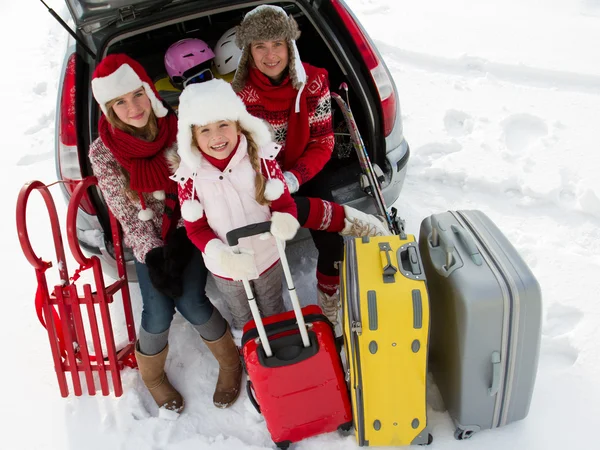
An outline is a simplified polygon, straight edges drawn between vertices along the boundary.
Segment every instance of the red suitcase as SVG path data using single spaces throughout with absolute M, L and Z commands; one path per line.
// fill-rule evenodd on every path
M 242 340 L 242 354 L 246 371 L 248 375 L 247 389 L 250 400 L 265 419 L 266 425 L 275 444 L 282 449 L 305 438 L 337 430 L 349 430 L 352 425 L 352 412 L 341 360 L 332 325 L 316 304 L 301 309 L 291 278 L 282 241 L 277 243 L 294 310 L 262 319 L 259 313 L 248 282 L 244 281 L 254 319 L 245 325 Z M 238 238 L 270 230 L 270 222 L 231 231 L 227 236 L 229 245 L 237 245 Z

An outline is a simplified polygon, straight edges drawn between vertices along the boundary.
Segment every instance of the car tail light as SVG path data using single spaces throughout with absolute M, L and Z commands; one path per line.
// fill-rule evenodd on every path
M 388 136 L 391 132 L 394 126 L 397 112 L 396 96 L 394 90 L 393 82 L 365 34 L 357 20 L 341 0 L 331 0 L 331 3 L 348 30 L 372 76 L 374 82 L 377 88 L 381 103 L 383 115 L 384 135 Z
M 77 53 L 72 53 L 68 60 L 64 77 L 60 101 L 60 110 L 58 116 L 58 165 L 59 177 L 66 182 L 64 185 L 69 194 L 72 195 L 76 185 L 68 182 L 82 180 L 78 145 L 76 117 L 76 71 Z M 88 214 L 92 215 L 96 215 L 96 211 L 87 194 L 82 199 L 80 207 Z

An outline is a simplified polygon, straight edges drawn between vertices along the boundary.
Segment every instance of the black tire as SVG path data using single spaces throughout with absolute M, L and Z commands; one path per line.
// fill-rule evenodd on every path
M 284 442 L 276 443 L 275 443 L 278 448 L 282 450 L 287 450 L 289 447 L 291 443 L 290 441 L 282 441 Z

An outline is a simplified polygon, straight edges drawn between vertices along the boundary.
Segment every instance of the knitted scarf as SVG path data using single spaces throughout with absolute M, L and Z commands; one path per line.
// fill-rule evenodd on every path
M 180 214 L 177 196 L 177 183 L 169 178 L 171 174 L 165 156 L 165 151 L 175 143 L 177 131 L 177 116 L 171 112 L 165 118 L 157 118 L 158 134 L 154 141 L 150 142 L 141 139 L 110 125 L 106 117 L 102 116 L 99 122 L 99 133 L 103 142 L 119 163 L 128 173 L 130 177 L 130 186 L 132 190 L 137 191 L 140 198 L 142 209 L 146 209 L 143 193 L 148 193 L 163 190 L 165 194 L 165 207 L 163 212 L 161 234 L 162 239 L 166 240 L 170 230 L 176 226 Z
M 293 169 L 297 161 L 303 153 L 308 144 L 310 136 L 308 109 L 305 101 L 300 101 L 300 112 L 295 114 L 295 102 L 298 91 L 293 88 L 289 75 L 278 85 L 274 85 L 267 76 L 255 68 L 250 68 L 248 76 L 249 82 L 259 91 L 259 95 L 264 106 L 267 111 L 287 109 L 288 113 L 287 122 L 288 122 L 287 133 L 282 159 L 282 167 L 284 171 Z M 270 117 L 263 117 L 266 121 L 271 122 Z M 303 91 L 301 99 L 305 99 L 305 94 Z M 304 180 L 298 180 L 302 183 Z

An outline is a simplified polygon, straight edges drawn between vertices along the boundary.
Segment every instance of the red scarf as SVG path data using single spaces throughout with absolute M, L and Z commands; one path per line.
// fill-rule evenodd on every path
M 304 152 L 308 144 L 310 136 L 310 132 L 308 110 L 305 98 L 305 92 L 302 93 L 299 113 L 295 113 L 295 104 L 298 91 L 293 88 L 289 75 L 286 76 L 280 84 L 274 85 L 268 77 L 255 68 L 250 68 L 248 76 L 249 81 L 260 91 L 261 102 L 265 100 L 278 109 L 286 109 L 289 111 L 288 118 L 287 134 L 284 148 L 282 165 L 284 170 L 289 170 L 294 168 L 296 162 Z M 273 109 L 267 105 L 265 109 L 270 110 Z
M 179 214 L 179 206 L 177 196 L 177 183 L 169 178 L 171 174 L 165 156 L 165 151 L 175 143 L 177 131 L 177 116 L 170 112 L 165 118 L 157 118 L 158 134 L 154 141 L 148 142 L 110 125 L 105 116 L 101 117 L 99 123 L 99 133 L 103 143 L 111 152 L 115 158 L 130 175 L 130 188 L 138 192 L 143 209 L 146 208 L 142 193 L 163 190 L 166 196 L 162 224 L 161 237 L 165 240 L 170 230 L 176 226 Z

